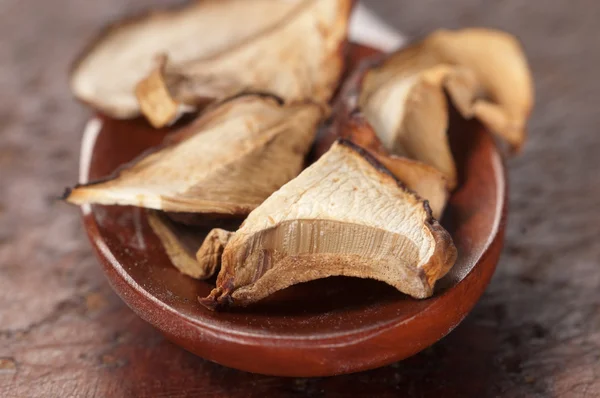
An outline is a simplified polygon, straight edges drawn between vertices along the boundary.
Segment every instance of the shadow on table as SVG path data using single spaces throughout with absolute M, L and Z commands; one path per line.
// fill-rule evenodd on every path
M 479 325 L 468 319 L 442 341 L 413 357 L 386 367 L 354 374 L 320 378 L 284 378 L 251 374 L 224 367 L 199 358 L 164 340 L 157 343 L 156 347 L 124 345 L 117 349 L 127 351 L 116 354 L 128 357 L 127 364 L 111 375 L 115 384 L 121 385 L 124 393 L 130 396 L 189 396 L 245 398 L 254 397 L 332 396 L 337 397 L 353 396 L 362 397 L 478 397 L 497 396 L 513 382 L 511 378 L 519 371 L 519 358 L 503 356 L 505 342 L 499 340 L 495 325 Z M 143 335 L 137 335 L 141 339 L 156 339 L 155 330 L 139 325 Z

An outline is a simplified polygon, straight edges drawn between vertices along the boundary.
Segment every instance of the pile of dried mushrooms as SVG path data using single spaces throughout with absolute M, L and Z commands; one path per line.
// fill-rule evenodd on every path
M 448 142 L 449 109 L 452 105 L 465 118 L 475 118 L 517 151 L 523 145 L 527 120 L 533 104 L 532 78 L 519 41 L 506 33 L 486 29 L 440 30 L 397 52 L 367 60 L 341 83 L 345 70 L 348 26 L 353 0 L 199 0 L 177 9 L 158 11 L 110 26 L 77 61 L 71 76 L 71 89 L 78 98 L 109 117 L 125 119 L 143 115 L 154 128 L 172 124 L 185 112 L 196 114 L 195 119 L 170 133 L 162 145 L 123 166 L 108 178 L 69 189 L 64 199 L 73 204 L 131 205 L 148 209 L 148 220 L 176 268 L 193 278 L 206 279 L 218 272 L 216 288 L 199 302 L 210 309 L 249 305 L 293 284 L 339 275 L 380 280 L 415 298 L 431 297 L 435 284 L 453 266 L 458 254 L 450 235 L 439 223 L 450 194 L 459 185 L 453 155 Z M 338 138 L 325 154 L 306 168 L 306 158 L 320 129 L 326 129 Z M 213 229 L 207 236 L 177 222 L 209 224 L 220 219 L 237 220 L 238 230 Z

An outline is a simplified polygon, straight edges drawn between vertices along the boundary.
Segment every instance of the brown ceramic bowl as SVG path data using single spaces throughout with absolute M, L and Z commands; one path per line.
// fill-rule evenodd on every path
M 453 193 L 441 224 L 451 233 L 459 253 L 457 263 L 449 274 L 438 283 L 432 299 L 415 300 L 380 282 L 347 278 L 330 278 L 299 285 L 285 290 L 257 305 L 231 312 L 211 312 L 198 304 L 197 297 L 208 295 L 215 281 L 196 281 L 179 273 L 171 264 L 158 239 L 148 226 L 144 210 L 130 207 L 86 206 L 82 208 L 86 230 L 112 287 L 138 315 L 161 331 L 171 341 L 202 357 L 227 366 L 251 372 L 282 376 L 323 376 L 354 372 L 378 367 L 409 357 L 436 342 L 454 329 L 473 307 L 490 281 L 502 247 L 506 209 L 506 184 L 503 163 L 492 138 L 477 122 L 455 122 L 460 134 L 451 134 L 452 148 L 457 161 L 461 181 L 459 189 Z M 81 178 L 90 181 L 105 176 L 146 149 L 160 143 L 166 132 L 154 130 L 142 121 L 115 121 L 98 116 L 90 125 L 85 135 L 82 150 Z

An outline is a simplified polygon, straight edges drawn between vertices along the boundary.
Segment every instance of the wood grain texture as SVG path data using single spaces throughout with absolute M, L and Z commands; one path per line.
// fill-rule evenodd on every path
M 101 25 L 118 15 L 169 1 L 147 0 L 89 2 L 82 0 L 3 0 L 0 7 L 0 89 L 0 356 L 0 397 L 44 396 L 239 397 L 276 395 L 281 396 L 536 397 L 594 397 L 600 395 L 600 246 L 595 242 L 600 230 L 600 138 L 597 132 L 597 99 L 600 95 L 600 80 L 595 78 L 600 52 L 598 44 L 600 5 L 599 1 L 547 2 L 542 7 L 528 0 L 483 1 L 479 0 L 370 1 L 387 20 L 415 37 L 439 26 L 451 27 L 480 25 L 504 28 L 520 36 L 533 64 L 538 102 L 530 127 L 531 139 L 521 157 L 510 162 L 511 206 L 506 248 L 491 286 L 471 315 L 449 336 L 422 354 L 389 367 L 354 375 L 317 379 L 285 379 L 247 374 L 210 364 L 172 345 L 124 306 L 109 288 L 91 252 L 75 210 L 53 200 L 76 178 L 80 133 L 89 113 L 72 100 L 67 88 L 66 72 L 71 59 Z

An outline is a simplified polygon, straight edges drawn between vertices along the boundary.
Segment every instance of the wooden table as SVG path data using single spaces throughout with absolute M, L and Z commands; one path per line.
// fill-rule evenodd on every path
M 600 397 L 600 213 L 600 134 L 597 119 L 600 79 L 596 78 L 599 63 L 600 1 L 590 0 L 539 3 L 526 0 L 484 1 L 368 1 L 389 21 L 414 37 L 440 26 L 484 25 L 503 28 L 521 36 L 530 57 L 537 83 L 538 105 L 531 124 L 529 144 L 520 158 L 510 161 L 511 208 L 506 247 L 492 284 L 472 314 L 443 341 L 409 360 L 366 373 L 319 379 L 286 379 L 247 374 L 209 363 L 174 346 L 136 316 L 112 293 L 91 253 L 75 209 L 55 201 L 64 187 L 76 180 L 80 133 L 89 113 L 73 101 L 68 91 L 66 73 L 70 60 L 100 26 L 116 16 L 168 1 L 3 0 L 0 5 L 0 215 L 0 397 L 117 397 L 121 396 L 156 397 L 208 396 L 223 397 L 275 396 L 454 397 Z

